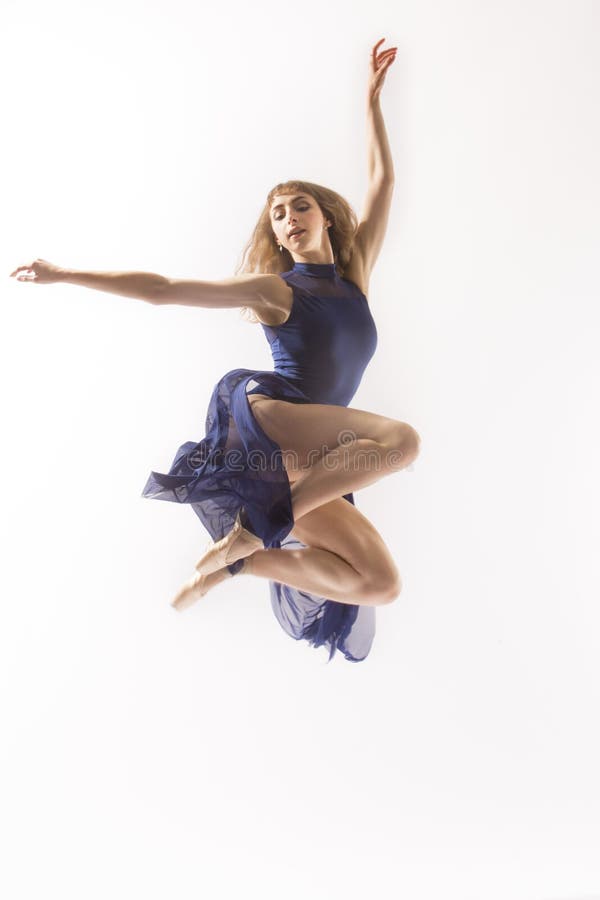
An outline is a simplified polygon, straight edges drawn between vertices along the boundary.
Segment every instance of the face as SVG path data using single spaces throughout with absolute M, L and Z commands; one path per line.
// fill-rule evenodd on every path
M 325 218 L 314 198 L 301 192 L 289 194 L 279 194 L 274 197 L 270 210 L 271 223 L 277 243 L 288 249 L 295 262 L 334 262 L 332 250 L 327 231 L 327 227 L 331 224 L 330 220 Z M 302 233 L 297 236 L 290 235 L 290 232 L 301 229 Z

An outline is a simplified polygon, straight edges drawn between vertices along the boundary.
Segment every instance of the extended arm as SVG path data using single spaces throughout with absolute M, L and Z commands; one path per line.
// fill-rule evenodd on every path
M 269 314 L 281 305 L 282 280 L 275 274 L 247 273 L 219 281 L 204 281 L 173 279 L 152 273 L 134 271 L 130 272 L 84 271 L 68 269 L 39 258 L 28 265 L 19 266 L 10 275 L 18 281 L 26 281 L 40 284 L 69 283 L 146 301 L 156 305 L 177 304 L 209 308 L 224 308 L 251 307 L 255 312 Z
M 168 280 L 161 275 L 143 272 L 94 272 L 62 269 L 61 274 L 57 281 L 78 285 L 154 303 L 158 302 L 159 293 Z
M 144 272 L 92 272 L 69 269 L 54 264 L 42 258 L 38 258 L 29 264 L 18 266 L 9 276 L 20 282 L 29 282 L 37 284 L 69 283 L 117 294 L 154 303 L 157 299 L 159 291 L 169 281 L 162 276 Z
M 279 276 L 272 274 L 245 274 L 218 281 L 207 281 L 172 279 L 152 273 L 140 272 L 91 272 L 61 269 L 60 275 L 56 280 L 143 300 L 156 305 L 168 305 L 175 304 L 209 308 L 232 308 L 248 306 L 257 311 L 277 302 L 278 293 L 280 289 Z
M 362 257 L 367 280 L 380 251 L 385 236 L 395 181 L 393 162 L 380 104 L 380 92 L 387 69 L 394 60 L 396 49 L 392 48 L 378 55 L 376 50 L 381 41 L 372 49 L 371 62 L 371 70 L 367 95 L 367 137 L 368 187 L 358 228 L 355 237 L 356 246 Z

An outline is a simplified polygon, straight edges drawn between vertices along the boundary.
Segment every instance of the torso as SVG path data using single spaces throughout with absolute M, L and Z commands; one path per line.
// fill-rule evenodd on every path
M 264 303 L 259 307 L 255 307 L 254 311 L 262 324 L 273 326 L 282 325 L 290 315 L 293 299 L 293 292 L 291 286 L 287 284 L 285 280 L 276 275 L 271 283 L 272 289 Z M 343 277 L 356 285 L 363 294 L 367 297 L 368 283 L 367 274 L 360 255 L 355 247 L 353 255 Z
M 260 322 L 266 325 L 275 326 L 283 324 L 290 316 L 293 300 L 293 292 L 291 286 L 283 279 L 279 275 L 275 275 L 271 281 L 267 282 L 267 289 L 263 295 L 264 302 L 259 306 L 255 306 L 254 310 Z M 362 260 L 355 246 L 353 256 L 344 274 L 344 279 L 353 282 L 367 298 L 368 282 L 368 276 Z M 257 402 L 266 402 L 273 404 L 281 402 L 261 393 L 247 394 L 248 402 L 252 409 Z

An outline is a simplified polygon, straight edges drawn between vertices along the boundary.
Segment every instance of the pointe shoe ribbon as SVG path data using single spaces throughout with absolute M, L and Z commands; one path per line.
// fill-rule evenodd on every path
M 238 512 L 234 525 L 228 534 L 223 538 L 211 545 L 197 563 L 195 567 L 198 572 L 208 574 L 249 555 L 264 547 L 263 540 L 258 536 L 247 530 L 241 523 L 241 511 Z

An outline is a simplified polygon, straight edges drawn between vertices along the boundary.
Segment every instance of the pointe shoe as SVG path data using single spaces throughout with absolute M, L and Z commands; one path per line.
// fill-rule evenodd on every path
M 225 567 L 209 574 L 197 573 L 185 583 L 176 595 L 171 604 L 178 612 L 189 607 L 201 597 L 206 595 L 211 588 L 222 581 L 233 576 L 227 567 Z
M 197 563 L 195 567 L 198 572 L 206 575 L 250 555 L 264 546 L 263 540 L 242 526 L 241 521 L 241 512 L 239 510 L 233 527 L 225 537 L 212 544 Z

